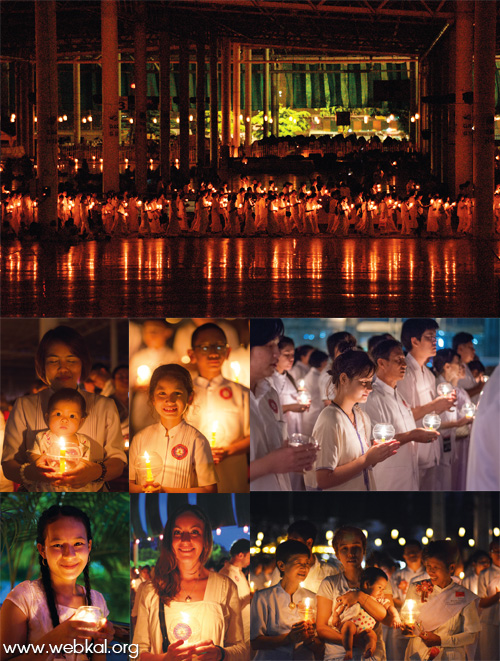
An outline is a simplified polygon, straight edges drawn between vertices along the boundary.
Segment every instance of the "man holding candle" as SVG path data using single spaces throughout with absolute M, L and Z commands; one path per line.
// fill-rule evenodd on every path
M 459 356 L 465 367 L 465 374 L 458 383 L 459 386 L 465 389 L 472 401 L 477 404 L 479 400 L 479 396 L 484 386 L 482 381 L 477 382 L 472 373 L 468 365 L 476 358 L 476 354 L 474 344 L 474 338 L 472 334 L 465 332 L 459 332 L 452 338 L 452 348 Z
M 404 378 L 407 367 L 401 344 L 392 338 L 381 341 L 372 348 L 371 354 L 376 366 L 376 377 L 373 384 L 373 390 L 363 407 L 373 424 L 390 423 L 396 431 L 394 438 L 400 442 L 399 452 L 373 467 L 377 489 L 385 491 L 419 491 L 418 462 L 418 451 L 416 443 L 431 443 L 439 438 L 438 432 L 417 428 L 410 406 L 400 394 L 398 388 L 398 383 Z

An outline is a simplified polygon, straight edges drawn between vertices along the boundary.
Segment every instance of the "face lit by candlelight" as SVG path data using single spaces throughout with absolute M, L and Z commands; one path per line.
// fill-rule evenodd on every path
M 92 546 L 92 540 L 87 540 L 87 534 L 84 524 L 80 521 L 71 517 L 62 517 L 46 526 L 44 545 L 38 543 L 37 547 L 40 554 L 47 562 L 51 573 L 52 579 L 56 578 L 64 582 L 75 581 L 87 564 Z
M 436 330 L 432 329 L 424 331 L 419 341 L 416 337 L 412 337 L 411 340 L 413 349 L 416 349 L 420 353 L 425 356 L 430 357 L 436 355 L 437 345 Z
M 364 550 L 363 541 L 360 536 L 350 533 L 345 533 L 338 541 L 337 546 L 335 549 L 335 554 L 346 570 L 349 567 L 353 567 L 361 568 L 361 564 L 364 556 Z
M 201 375 L 206 378 L 210 379 L 220 374 L 221 369 L 224 362 L 228 357 L 230 353 L 230 347 L 227 346 L 227 341 L 223 332 L 216 329 L 207 328 L 199 333 L 196 340 L 196 346 L 188 351 L 192 364 L 196 364 Z
M 81 407 L 78 403 L 70 400 L 63 400 L 58 402 L 52 410 L 47 413 L 47 423 L 51 432 L 58 436 L 65 437 L 69 437 L 75 434 L 80 427 L 84 419 L 82 414 Z
M 436 558 L 428 558 L 425 562 L 425 568 L 433 584 L 443 588 L 449 585 L 450 581 L 455 569 L 455 565 L 453 564 L 447 566 L 443 561 Z
M 355 377 L 351 379 L 344 372 L 340 376 L 340 380 L 339 393 L 341 391 L 344 396 L 353 401 L 360 403 L 365 403 L 373 388 L 373 375 Z
M 293 365 L 294 359 L 294 347 L 292 344 L 288 344 L 280 349 L 280 355 L 277 366 L 277 371 L 281 374 L 285 371 L 290 371 Z
M 55 390 L 62 388 L 77 388 L 81 375 L 82 363 L 79 357 L 75 355 L 67 345 L 61 342 L 56 342 L 49 346 L 45 360 L 45 379 L 49 386 Z
M 384 592 L 387 585 L 387 579 L 380 577 L 368 588 L 368 592 L 373 598 L 378 599 L 382 598 L 384 596 Z
M 383 375 L 384 380 L 390 381 L 394 380 L 398 381 L 404 378 L 407 366 L 405 357 L 401 347 L 396 347 L 390 352 L 388 361 L 382 358 L 378 359 L 378 365 L 382 367 Z
M 278 568 L 287 579 L 300 583 L 306 579 L 310 568 L 310 557 L 306 554 L 294 554 L 286 562 L 280 561 L 278 563 Z
M 280 356 L 280 352 L 278 346 L 279 338 L 278 336 L 264 345 L 252 347 L 250 355 L 251 374 L 252 380 L 257 381 L 267 377 L 271 376 L 276 368 Z
M 158 381 L 154 390 L 152 402 L 154 408 L 162 420 L 171 422 L 176 420 L 180 421 L 187 408 L 192 402 L 194 397 L 194 393 L 189 394 L 184 385 L 181 381 L 173 377 L 164 377 Z
M 204 522 L 192 512 L 186 512 L 177 517 L 172 533 L 172 550 L 178 561 L 185 561 L 196 562 L 201 556 L 204 549 Z

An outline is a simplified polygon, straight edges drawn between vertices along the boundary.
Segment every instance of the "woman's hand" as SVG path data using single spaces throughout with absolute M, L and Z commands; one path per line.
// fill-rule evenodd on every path
M 300 413 L 305 411 L 309 409 L 309 405 L 300 403 L 296 402 L 298 403 L 292 403 L 285 405 L 283 405 L 283 412 L 287 412 L 287 411 Z
M 423 631 L 420 633 L 420 637 L 427 647 L 440 646 L 441 644 L 441 640 L 440 636 L 431 632 Z
M 412 436 L 411 440 L 415 442 L 422 443 L 429 443 L 438 439 L 439 435 L 439 432 L 435 430 L 428 430 L 421 428 L 417 428 L 412 432 Z
M 455 427 L 460 427 L 466 425 L 471 425 L 474 421 L 474 417 L 468 417 L 464 416 L 455 422 Z
M 307 444 L 296 447 L 286 446 L 269 454 L 273 456 L 274 472 L 278 473 L 299 472 L 312 469 L 318 449 L 314 444 Z
M 49 634 L 49 642 L 53 642 L 55 644 L 73 644 L 75 640 L 78 642 L 92 639 L 92 634 L 97 632 L 91 632 L 87 629 L 82 628 L 87 624 L 73 619 L 68 619 L 53 629 Z
M 216 645 L 211 641 L 204 641 L 196 645 L 195 652 L 196 656 L 202 656 L 203 661 L 219 661 L 223 658 L 223 653 L 221 647 Z
M 342 604 L 346 608 L 352 606 L 358 602 L 360 594 L 360 590 L 350 590 L 344 594 L 337 597 L 337 604 Z
M 400 446 L 399 441 L 392 440 L 394 441 L 382 442 L 373 441 L 372 447 L 367 451 L 365 455 L 368 466 L 373 466 L 381 462 L 394 455 Z
M 228 449 L 227 448 L 219 447 L 213 447 L 215 448 L 211 448 L 213 459 L 215 464 L 219 463 L 229 455 Z
M 102 468 L 99 464 L 82 459 L 76 467 L 72 470 L 65 472 L 59 480 L 58 485 L 63 486 L 69 486 L 75 488 L 81 488 L 92 482 L 100 477 L 102 473 Z
M 25 470 L 25 475 L 28 480 L 35 482 L 42 482 L 55 483 L 60 478 L 60 474 L 51 466 L 49 464 L 46 454 L 44 452 L 29 466 Z
M 196 656 L 197 645 L 184 645 L 184 641 L 181 639 L 169 645 L 168 650 L 163 656 L 163 661 L 190 661 L 195 654 Z
M 162 485 L 156 482 L 152 482 L 154 483 L 149 483 L 145 485 L 143 485 L 143 488 L 145 493 L 158 493 L 162 492 Z
M 402 634 L 405 636 L 413 636 L 414 634 L 414 626 L 416 625 L 411 625 L 406 623 L 402 623 L 400 629 L 401 627 Z
M 288 635 L 289 642 L 292 644 L 295 644 L 306 640 L 310 638 L 308 622 L 302 621 L 294 624 L 291 630 Z
M 455 405 L 457 398 L 454 391 L 448 395 L 441 395 L 434 399 L 432 403 L 434 409 L 437 414 L 448 411 Z
M 96 632 L 91 634 L 95 642 L 100 643 L 106 640 L 106 641 L 111 642 L 114 638 L 115 631 L 112 623 L 106 620 L 105 624 Z

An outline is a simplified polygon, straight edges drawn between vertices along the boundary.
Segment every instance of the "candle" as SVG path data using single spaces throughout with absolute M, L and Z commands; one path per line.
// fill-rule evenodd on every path
M 66 469 L 66 449 L 65 440 L 62 436 L 60 439 L 60 454 L 59 467 L 59 471 L 61 474 L 65 473 Z
M 151 484 L 155 481 L 154 480 L 151 468 L 151 463 L 149 455 L 146 450 L 144 454 L 145 463 L 146 467 L 146 482 L 147 484 Z
M 426 430 L 436 430 L 440 428 L 441 422 L 440 416 L 436 414 L 426 414 L 423 419 L 423 425 Z
M 213 423 L 212 428 L 212 432 L 210 444 L 211 448 L 214 448 L 216 445 L 216 434 L 218 426 L 218 422 L 216 419 Z
M 383 442 L 389 441 L 394 438 L 395 430 L 394 426 L 388 423 L 379 423 L 374 426 L 373 431 L 373 435 L 374 439 Z
M 235 377 L 235 382 L 238 383 L 239 381 L 239 376 L 241 369 L 239 362 L 235 361 L 232 361 L 230 365 L 234 373 Z
M 100 608 L 92 606 L 83 606 L 78 608 L 72 619 L 79 622 L 83 623 L 85 624 L 81 628 L 93 631 L 99 630 L 104 624 L 106 620 Z
M 250 581 L 250 590 L 252 594 L 255 592 L 255 585 L 254 581 Z
M 299 391 L 297 401 L 301 404 L 307 407 L 310 403 L 310 399 L 308 394 L 305 390 L 303 391 Z
M 137 370 L 137 385 L 146 385 L 149 383 L 152 373 L 150 367 L 147 365 L 140 365 Z
M 308 621 L 310 610 L 310 598 L 306 598 L 305 601 L 305 608 L 304 617 L 305 621 Z
M 408 603 L 408 624 L 414 624 L 414 620 L 413 611 L 415 603 L 414 600 L 408 600 L 407 605 Z
M 476 407 L 474 403 L 470 402 L 466 402 L 461 408 L 460 410 L 460 414 L 468 419 L 473 419 L 475 415 Z
M 298 391 L 302 391 L 305 390 L 305 381 L 304 379 L 300 379 L 298 383 Z

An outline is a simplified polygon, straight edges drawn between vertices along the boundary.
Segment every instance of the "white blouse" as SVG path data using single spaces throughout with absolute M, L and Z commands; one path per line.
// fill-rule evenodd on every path
M 216 645 L 224 648 L 226 661 L 246 661 L 248 654 L 243 638 L 243 631 L 238 592 L 235 584 L 228 578 L 210 571 L 203 601 L 187 602 L 172 601 L 168 606 L 163 606 L 168 639 L 171 644 L 181 637 L 184 639 L 189 634 L 188 644 L 210 640 Z M 137 622 L 132 643 L 139 645 L 139 655 L 146 651 L 156 654 L 162 654 L 162 636 L 159 615 L 160 601 L 152 583 L 150 581 L 141 592 Z

